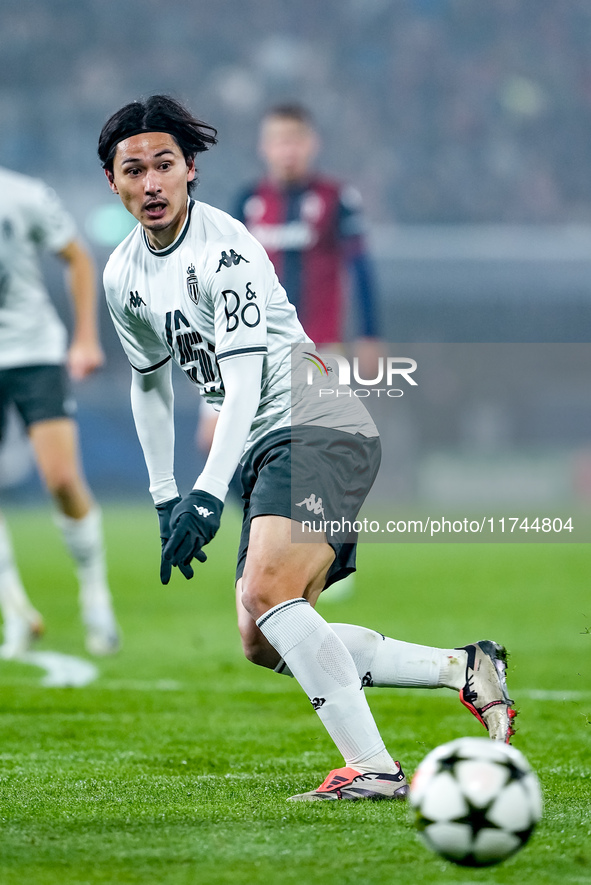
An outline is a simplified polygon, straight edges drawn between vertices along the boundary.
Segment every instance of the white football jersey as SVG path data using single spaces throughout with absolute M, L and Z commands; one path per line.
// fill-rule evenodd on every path
M 264 355 L 260 402 L 247 444 L 247 450 L 269 430 L 290 425 L 292 400 L 291 359 L 294 346 L 310 352 L 315 347 L 304 331 L 264 249 L 240 222 L 219 209 L 189 199 L 186 221 L 178 236 L 168 248 L 158 251 L 151 246 L 142 228 L 139 224 L 111 255 L 104 272 L 104 283 L 108 306 L 123 347 L 133 368 L 147 374 L 173 358 L 208 402 L 220 408 L 225 396 L 219 366 L 224 360 L 250 354 Z M 344 404 L 334 411 L 326 425 L 356 431 L 344 413 L 350 411 Z M 298 400 L 309 393 L 301 387 L 294 395 Z M 324 423 L 324 417 L 316 414 L 310 423 Z
M 42 249 L 57 253 L 76 237 L 76 229 L 73 220 L 63 207 L 54 191 L 38 180 L 0 168 L 0 192 L 2 196 L 0 204 L 0 369 L 29 365 L 58 364 L 64 360 L 67 346 L 67 334 L 44 284 L 39 260 Z

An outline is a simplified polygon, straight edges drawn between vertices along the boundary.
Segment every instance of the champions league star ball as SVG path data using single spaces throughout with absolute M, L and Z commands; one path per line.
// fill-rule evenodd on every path
M 500 862 L 515 853 L 526 843 L 542 814 L 542 799 L 539 781 L 524 756 L 512 746 L 485 738 L 464 737 L 436 748 L 425 757 L 414 775 L 410 789 L 410 804 L 420 836 L 430 849 L 457 864 L 468 866 L 486 866 Z

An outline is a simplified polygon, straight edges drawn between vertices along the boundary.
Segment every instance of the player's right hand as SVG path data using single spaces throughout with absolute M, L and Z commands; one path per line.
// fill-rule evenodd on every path
M 72 342 L 69 349 L 67 357 L 67 364 L 70 377 L 75 381 L 83 380 L 98 369 L 101 368 L 105 361 L 104 354 L 98 340 L 91 340 L 85 341 L 75 338 Z
M 172 511 L 177 504 L 181 501 L 181 496 L 177 497 L 168 501 L 156 505 L 160 526 L 161 548 L 160 581 L 164 585 L 168 584 L 171 576 L 173 564 L 170 560 L 164 558 L 163 552 L 165 547 L 171 536 L 171 529 L 170 524 Z M 178 567 L 185 578 L 189 579 L 193 577 L 194 573 L 192 566 L 189 564 L 180 563 Z

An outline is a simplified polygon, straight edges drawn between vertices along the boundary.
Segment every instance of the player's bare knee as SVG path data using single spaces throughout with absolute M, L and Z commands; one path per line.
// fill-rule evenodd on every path
M 242 591 L 242 604 L 251 617 L 255 620 L 279 602 L 281 598 L 277 598 L 277 591 L 276 587 L 257 577 L 249 578 L 246 574 L 243 576 Z
M 61 501 L 65 501 L 76 496 L 79 484 L 76 472 L 66 465 L 53 468 L 45 472 L 44 477 L 48 490 L 55 498 Z

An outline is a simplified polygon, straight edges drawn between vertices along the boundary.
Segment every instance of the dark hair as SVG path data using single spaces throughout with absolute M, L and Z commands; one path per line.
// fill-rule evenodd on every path
M 217 142 L 217 130 L 196 118 L 178 101 L 171 96 L 158 94 L 143 100 L 131 102 L 112 115 L 104 125 L 100 134 L 98 146 L 98 155 L 103 167 L 112 172 L 115 153 L 119 142 L 140 132 L 162 132 L 170 134 L 176 141 L 187 162 L 194 160 L 196 154 L 206 151 Z M 193 180 L 189 185 L 189 192 L 197 183 Z
M 314 119 L 310 111 L 302 105 L 295 103 L 284 103 L 269 108 L 265 113 L 263 119 L 277 118 L 293 120 L 315 129 Z

